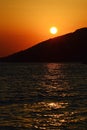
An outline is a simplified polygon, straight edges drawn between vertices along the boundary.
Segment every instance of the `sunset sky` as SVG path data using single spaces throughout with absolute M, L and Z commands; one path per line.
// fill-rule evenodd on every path
M 74 31 L 79 28 L 86 27 L 87 27 L 87 0 L 0 0 L 0 57 L 8 55 L 18 51 L 23 50 L 32 46 L 40 42 L 41 41 L 46 40 L 50 38 L 64 34 L 70 32 Z M 49 31 L 51 26 L 56 26 L 58 29 L 58 33 L 54 35 L 50 34 L 50 32 Z

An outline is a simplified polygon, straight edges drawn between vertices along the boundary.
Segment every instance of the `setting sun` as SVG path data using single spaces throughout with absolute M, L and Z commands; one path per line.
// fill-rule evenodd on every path
M 87 27 L 87 0 L 0 0 L 0 46 L 0 57 L 6 56 L 22 50 L 24 50 L 33 46 L 37 44 L 50 38 L 51 38 L 63 35 L 68 33 L 73 32 L 79 28 Z
M 56 34 L 58 31 L 59 30 L 55 27 L 51 27 L 50 30 L 51 35 L 52 34 Z

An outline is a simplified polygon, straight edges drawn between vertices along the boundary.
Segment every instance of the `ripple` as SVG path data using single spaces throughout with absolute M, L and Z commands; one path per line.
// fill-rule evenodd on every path
M 38 129 L 43 130 L 60 130 L 69 129 L 74 130 L 72 129 L 86 130 L 87 128 L 86 121 L 87 123 L 87 67 L 86 65 L 70 63 L 65 63 L 67 64 L 61 63 L 37 63 L 39 64 L 33 63 L 24 63 L 26 64 L 21 63 L 17 63 L 13 64 L 9 63 L 2 63 L 4 64 L 0 64 L 0 129 L 3 130 L 8 130 L 12 129 L 12 130 L 16 129 L 25 130 L 29 129 L 32 130 Z

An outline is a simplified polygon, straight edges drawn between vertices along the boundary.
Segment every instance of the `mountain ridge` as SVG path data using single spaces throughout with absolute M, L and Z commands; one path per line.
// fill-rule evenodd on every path
M 87 52 L 86 54 L 87 48 L 87 27 L 79 29 L 78 29 L 74 32 L 69 33 L 64 35 L 52 38 L 45 41 L 40 42 L 40 43 L 33 46 L 27 49 L 16 53 L 6 57 L 0 59 L 0 61 L 5 62 L 74 62 L 87 61 Z

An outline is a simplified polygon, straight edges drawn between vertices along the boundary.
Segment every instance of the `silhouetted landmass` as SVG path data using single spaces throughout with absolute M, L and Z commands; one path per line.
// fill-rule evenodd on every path
M 49 39 L 38 44 L 32 47 L 25 50 L 11 55 L 0 59 L 0 61 L 5 62 L 87 62 L 87 28 L 82 28 L 75 31 L 75 32 L 64 35 L 50 39 Z

